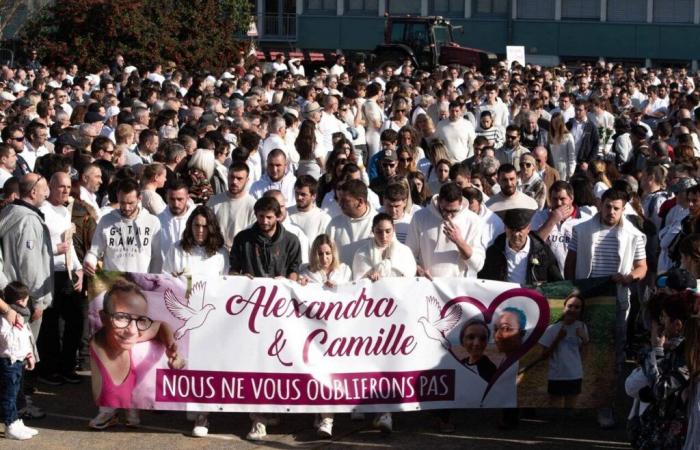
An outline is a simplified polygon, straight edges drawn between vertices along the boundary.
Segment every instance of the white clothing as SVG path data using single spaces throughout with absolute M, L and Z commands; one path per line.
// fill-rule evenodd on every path
M 419 205 L 413 204 L 410 210 L 405 211 L 403 216 L 399 219 L 395 220 L 394 221 L 395 234 L 396 238 L 400 243 L 405 244 L 410 228 L 410 224 L 412 220 L 415 213 L 422 209 Z M 378 209 L 378 213 L 386 212 L 383 207 Z
M 293 156 L 292 151 L 285 140 L 278 134 L 271 133 L 262 143 L 259 153 L 263 168 L 266 167 L 267 159 L 270 152 L 275 149 L 279 149 L 283 151 L 290 166 L 294 162 L 292 156 Z M 294 148 L 294 154 L 295 152 L 297 157 L 296 159 L 298 163 L 298 154 Z
M 300 271 L 300 277 L 307 277 L 310 282 L 322 284 L 329 281 L 337 285 L 344 284 L 352 280 L 352 271 L 346 264 L 340 263 L 336 269 L 335 269 L 329 274 L 322 270 L 312 272 L 308 264 L 302 265 Z
M 278 181 L 272 181 L 269 176 L 266 172 L 260 179 L 251 185 L 250 193 L 256 200 L 261 198 L 266 191 L 273 190 L 279 190 L 285 199 L 287 207 L 295 204 L 295 198 L 294 185 L 296 182 L 296 177 L 291 173 L 287 173 Z
M 554 167 L 559 173 L 560 179 L 567 180 L 572 176 L 576 168 L 577 161 L 576 160 L 576 149 L 573 136 L 569 133 L 567 133 L 559 144 L 551 143 L 551 151 Z
M 321 152 L 324 158 L 333 150 L 332 137 L 333 134 L 339 132 L 343 133 L 348 140 L 352 140 L 351 136 L 347 131 L 347 126 L 333 115 L 322 111 L 320 121 L 318 124 L 318 128 L 320 132 L 322 140 L 316 143 L 321 145 Z
M 540 339 L 539 344 L 551 349 L 558 334 L 563 327 L 566 332 L 566 336 L 558 342 L 549 359 L 549 363 L 548 380 L 578 380 L 583 378 L 583 368 L 580 350 L 584 340 L 576 334 L 576 330 L 581 327 L 585 336 L 588 336 L 587 326 L 582 322 L 577 320 L 568 325 L 561 321 L 549 325 Z
M 505 232 L 505 227 L 502 219 L 488 208 L 482 203 L 479 214 L 478 215 L 482 222 L 481 243 L 483 248 L 486 249 L 492 244 L 499 235 Z
M 310 241 L 303 230 L 297 225 L 290 221 L 289 214 L 282 223 L 282 224 L 287 231 L 296 236 L 299 241 L 300 247 L 301 256 L 301 260 L 302 264 L 309 263 L 309 255 L 311 247 Z
M 34 339 L 29 326 L 25 326 L 18 328 L 8 322 L 7 318 L 3 317 L 0 320 L 0 358 L 8 358 L 13 363 L 26 360 L 27 354 L 34 353 Z
M 442 121 L 438 124 L 436 134 L 439 139 L 443 140 L 447 148 L 449 157 L 451 163 L 456 163 L 465 160 L 473 155 L 473 142 L 476 136 L 474 128 L 470 122 L 463 118 L 460 118 L 453 122 L 449 120 Z
M 674 241 L 676 237 L 681 230 L 681 222 L 689 213 L 688 209 L 677 204 L 670 209 L 666 216 L 664 227 L 660 229 L 658 234 L 660 251 L 657 268 L 657 273 L 664 273 L 674 265 L 669 255 L 669 248 Z
M 332 218 L 328 226 L 326 233 L 329 237 L 336 245 L 339 257 L 339 261 L 351 266 L 357 249 L 361 246 L 362 241 L 372 235 L 372 221 L 375 214 L 375 211 L 368 207 L 366 212 L 361 218 L 350 218 L 344 214 L 340 214 Z
M 140 207 L 135 219 L 127 219 L 122 216 L 120 210 L 114 210 L 100 219 L 97 224 L 91 247 L 84 259 L 85 263 L 96 267 L 97 261 L 102 259 L 104 271 L 122 271 L 140 273 L 160 273 L 162 268 L 162 258 L 160 246 L 161 240 L 159 219 Z
M 40 209 L 44 215 L 44 221 L 49 231 L 54 263 L 54 270 L 63 272 L 67 271 L 66 267 L 66 254 L 57 254 L 57 246 L 61 243 L 65 241 L 66 232 L 72 228 L 71 213 L 68 208 L 62 205 L 55 206 L 47 200 L 42 205 Z M 82 267 L 76 255 L 72 239 L 70 241 L 71 268 L 72 272 L 81 269 Z
M 165 258 L 169 249 L 175 245 L 181 239 L 190 215 L 195 208 L 194 203 L 188 203 L 187 209 L 181 216 L 174 216 L 169 208 L 167 208 L 157 216 L 161 226 L 161 249 L 163 254 L 163 258 Z
M 507 271 L 507 276 L 505 281 L 525 285 L 527 281 L 527 272 L 528 256 L 531 244 L 529 236 L 526 238 L 526 242 L 522 249 L 517 251 L 513 249 L 506 242 L 505 251 Z
M 313 243 L 317 236 L 326 232 L 328 225 L 331 220 L 331 216 L 323 210 L 312 204 L 311 210 L 303 212 L 298 210 L 296 205 L 287 209 L 287 213 L 290 221 L 302 229 L 310 242 Z
M 97 198 L 96 194 L 89 192 L 84 186 L 80 186 L 79 195 L 81 200 L 85 202 L 93 208 L 96 213 L 99 213 L 100 209 L 101 209 L 97 202 Z
M 233 243 L 234 238 L 240 231 L 249 227 L 255 222 L 254 206 L 255 200 L 249 193 L 239 198 L 233 199 L 228 192 L 223 192 L 212 197 L 208 202 L 207 206 L 212 209 L 221 228 L 224 238 L 226 248 L 230 249 Z
M 367 100 L 363 105 L 362 110 L 363 118 L 365 122 L 366 132 L 366 137 L 368 149 L 368 158 L 370 158 L 381 150 L 380 134 L 380 130 L 383 119 L 383 112 L 375 100 Z M 374 127 L 373 123 L 379 123 L 378 127 Z
M 569 244 L 573 234 L 573 227 L 579 223 L 591 217 L 579 209 L 581 217 L 577 218 L 571 217 L 567 218 L 564 222 L 557 224 L 551 230 L 549 235 L 545 241 L 553 253 L 557 260 L 562 276 L 564 273 L 564 267 Z M 551 210 L 540 210 L 535 213 L 531 222 L 531 229 L 537 231 L 545 224 L 551 214 Z
M 429 205 L 417 212 L 412 220 L 406 244 L 412 251 L 417 262 L 434 277 L 465 277 L 474 278 L 484 265 L 485 251 L 481 243 L 481 218 L 467 208 L 466 200 L 463 201 L 462 210 L 451 220 L 459 229 L 466 242 L 472 249 L 472 256 L 466 261 L 461 255 L 457 246 L 447 238 L 444 232 L 444 221 L 438 209 L 437 203 L 438 195 L 435 195 Z
M 496 102 L 492 105 L 484 101 L 479 105 L 474 115 L 477 120 L 481 117 L 481 113 L 485 111 L 490 111 L 491 113 L 494 125 L 502 127 L 504 130 L 509 124 L 509 114 L 508 107 L 500 98 L 496 98 Z
M 565 123 L 574 118 L 575 114 L 575 109 L 573 105 L 570 105 L 567 109 L 563 110 L 559 107 L 553 109 L 550 113 L 552 116 L 556 113 L 560 113 Z
M 141 190 L 141 205 L 152 214 L 157 216 L 164 211 L 167 207 L 167 205 L 161 196 L 157 192 L 148 190 Z
M 9 179 L 14 175 L 1 167 L 0 168 L 0 188 L 3 188 L 8 179 Z
M 189 276 L 190 275 L 228 275 L 229 259 L 226 249 L 222 247 L 213 256 L 207 256 L 203 246 L 196 246 L 188 253 L 183 250 L 180 241 L 174 245 L 170 247 L 166 254 L 163 265 L 163 273 Z
M 35 149 L 28 141 L 25 141 L 24 150 L 17 156 L 21 156 L 25 161 L 29 167 L 31 171 L 34 171 L 35 167 L 36 160 L 40 157 L 53 152 L 48 149 L 46 145 L 43 145 Z
M 395 240 L 387 248 L 379 248 L 375 243 L 373 236 L 364 240 L 356 252 L 353 258 L 353 276 L 356 281 L 364 277 L 371 271 L 375 271 L 379 274 L 381 278 L 394 277 L 413 277 L 416 273 L 416 265 L 415 260 L 411 251 L 408 247 Z
M 335 198 L 335 191 L 332 190 L 324 195 L 324 197 L 322 201 L 321 208 L 323 210 L 332 218 L 338 215 L 343 214 L 339 204 Z M 375 192 L 368 188 L 368 193 L 367 200 L 369 204 L 371 209 L 377 211 L 381 206 L 381 204 L 378 196 Z

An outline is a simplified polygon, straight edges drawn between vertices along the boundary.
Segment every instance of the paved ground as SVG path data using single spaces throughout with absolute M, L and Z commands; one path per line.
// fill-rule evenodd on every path
M 223 448 L 244 449 L 261 448 L 284 449 L 300 448 L 323 449 L 378 449 L 389 448 L 438 450 L 459 448 L 482 449 L 627 449 L 624 427 L 608 431 L 599 430 L 592 411 L 581 411 L 576 417 L 564 419 L 554 411 L 538 411 L 536 418 L 523 420 L 519 428 L 512 431 L 497 430 L 499 412 L 488 410 L 465 410 L 455 413 L 454 420 L 457 430 L 454 434 L 440 434 L 435 426 L 435 417 L 428 412 L 394 414 L 395 433 L 387 437 L 371 429 L 370 422 L 351 422 L 347 414 L 337 415 L 333 440 L 318 440 L 311 426 L 312 418 L 310 414 L 282 415 L 282 423 L 276 427 L 269 427 L 268 441 L 263 444 L 254 444 L 243 440 L 251 425 L 246 414 L 215 414 L 211 416 L 210 436 L 203 439 L 190 438 L 191 423 L 186 420 L 184 413 L 165 413 L 143 412 L 142 426 L 135 430 L 120 426 L 101 432 L 90 431 L 86 424 L 96 411 L 89 392 L 89 380 L 86 376 L 84 384 L 46 388 L 42 386 L 34 397 L 35 403 L 44 408 L 49 415 L 43 419 L 26 423 L 41 430 L 39 436 L 27 442 L 1 441 L 0 448 L 9 450 L 18 449 L 79 449 L 83 450 L 104 449 L 210 449 Z

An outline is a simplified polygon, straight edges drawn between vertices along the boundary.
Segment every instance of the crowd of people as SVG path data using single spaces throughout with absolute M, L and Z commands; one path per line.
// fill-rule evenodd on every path
M 408 277 L 469 277 L 532 285 L 558 280 L 606 277 L 617 286 L 615 349 L 617 377 L 625 382 L 625 360 L 640 362 L 624 386 L 635 401 L 629 421 L 636 447 L 697 449 L 700 445 L 700 305 L 694 292 L 700 273 L 700 93 L 685 67 L 640 68 L 601 62 L 573 68 L 499 63 L 491 67 L 440 67 L 430 73 L 412 66 L 411 62 L 369 70 L 363 61 L 350 62 L 342 55 L 329 67 L 312 70 L 297 60 L 251 61 L 243 57 L 222 73 L 189 72 L 171 62 L 136 68 L 118 54 L 110 64 L 88 71 L 75 65 L 51 68 L 34 59 L 16 67 L 0 66 L 0 185 L 4 197 L 0 218 L 2 321 L 0 339 L 3 417 L 7 438 L 28 439 L 37 433 L 22 422 L 43 416 L 30 397 L 35 384 L 81 383 L 75 370 L 97 365 L 102 371 L 111 356 L 101 350 L 104 337 L 88 335 L 86 286 L 98 270 L 189 276 L 202 273 L 273 277 L 332 286 L 363 278 Z M 123 347 L 153 325 L 140 303 L 113 300 L 102 314 Z M 566 302 L 566 319 L 540 342 L 548 355 L 557 355 L 557 347 L 589 339 L 578 317 L 584 301 L 576 296 Z M 101 397 L 113 399 L 115 407 L 103 407 L 89 425 L 100 430 L 115 423 L 120 389 L 105 374 Z M 580 394 L 580 372 L 550 380 L 549 394 L 558 401 Z M 276 417 L 253 415 L 249 440 L 263 439 Z M 320 435 L 331 437 L 334 417 L 324 413 L 316 423 Z M 601 428 L 615 426 L 613 410 L 610 406 L 597 412 Z M 194 436 L 208 434 L 207 414 L 195 414 Z M 393 428 L 390 413 L 376 416 L 375 425 L 387 432 Z M 504 413 L 503 427 L 517 426 L 517 410 Z M 127 423 L 139 424 L 138 412 L 129 410 Z M 464 339 L 484 334 L 478 323 Z M 36 362 L 36 376 L 21 378 Z M 449 417 L 440 416 L 447 431 Z

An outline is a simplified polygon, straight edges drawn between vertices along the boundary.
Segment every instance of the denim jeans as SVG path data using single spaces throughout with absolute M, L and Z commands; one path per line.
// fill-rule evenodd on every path
M 17 405 L 16 402 L 18 392 L 20 388 L 24 365 L 24 361 L 18 361 L 12 364 L 9 358 L 0 358 L 0 407 L 2 414 L 2 419 L 5 425 L 8 426 L 18 419 Z

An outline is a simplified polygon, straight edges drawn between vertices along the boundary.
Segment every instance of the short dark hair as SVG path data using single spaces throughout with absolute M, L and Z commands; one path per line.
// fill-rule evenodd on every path
M 404 184 L 400 182 L 395 182 L 387 185 L 384 194 L 384 200 L 392 202 L 395 201 L 407 200 L 409 194 Z
M 133 294 L 142 298 L 147 303 L 147 298 L 137 285 L 124 279 L 117 279 L 112 285 L 109 290 L 105 293 L 103 303 L 103 310 L 107 313 L 112 313 L 114 309 L 114 296 L 120 294 Z
M 294 189 L 301 189 L 308 186 L 311 195 L 316 195 L 318 188 L 318 182 L 313 176 L 309 175 L 299 175 L 294 185 Z
M 183 180 L 181 179 L 175 179 L 168 183 L 167 188 L 168 191 L 175 191 L 183 189 L 187 190 L 189 193 L 189 187 L 187 183 Z
M 505 164 L 500 165 L 497 170 L 497 176 L 499 176 L 503 173 L 506 173 L 517 172 L 517 171 L 514 165 L 509 163 L 505 163 Z
M 272 211 L 278 217 L 281 213 L 281 207 L 279 203 L 276 198 L 272 197 L 263 197 L 258 199 L 254 205 L 254 213 L 257 214 L 263 212 Z
M 628 193 L 622 190 L 610 188 L 603 193 L 601 199 L 601 203 L 604 203 L 606 201 L 614 201 L 621 200 L 625 203 L 629 202 L 630 198 Z
M 455 182 L 449 182 L 442 185 L 439 192 L 439 200 L 450 202 L 458 201 L 462 199 L 462 190 Z
M 470 180 L 471 176 L 471 171 L 469 167 L 465 164 L 461 163 L 458 163 L 451 166 L 449 173 L 449 179 L 454 180 L 457 176 L 461 176 Z
M 19 281 L 12 281 L 6 285 L 3 291 L 3 295 L 4 301 L 8 304 L 13 304 L 29 296 L 29 291 L 28 287 Z
M 342 185 L 342 189 L 346 194 L 358 199 L 362 199 L 363 201 L 367 202 L 368 194 L 368 190 L 366 184 L 362 180 L 356 179 L 346 180 Z
M 389 221 L 393 226 L 394 222 L 392 218 L 389 214 L 382 212 L 377 214 L 373 217 L 372 225 L 372 229 L 373 228 L 378 225 L 381 221 Z
M 398 132 L 392 129 L 387 129 L 383 131 L 382 132 L 380 136 L 380 141 L 383 142 L 390 142 L 394 143 L 398 141 L 398 136 L 399 138 Z
M 135 179 L 129 178 L 125 178 L 118 183 L 117 189 L 117 193 L 128 194 L 135 191 L 140 197 L 140 190 L 139 183 Z
M 549 194 L 550 196 L 561 191 L 566 191 L 569 196 L 573 201 L 574 197 L 573 188 L 567 181 L 563 180 L 556 180 L 551 186 L 549 190 Z
M 243 171 L 247 173 L 245 174 L 250 174 L 250 169 L 248 165 L 244 162 L 238 161 L 234 161 L 230 164 L 229 168 L 229 172 L 241 172 Z
M 483 196 L 482 192 L 478 189 L 474 187 L 467 187 L 462 189 L 462 196 L 470 202 L 473 201 L 477 201 L 480 205 L 483 201 Z

